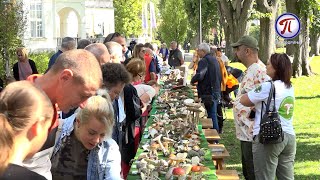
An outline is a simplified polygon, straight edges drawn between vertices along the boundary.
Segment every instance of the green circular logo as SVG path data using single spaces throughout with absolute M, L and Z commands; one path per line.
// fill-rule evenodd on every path
M 284 98 L 280 105 L 278 112 L 280 116 L 282 116 L 284 119 L 289 120 L 291 119 L 293 115 L 294 105 L 294 98 L 290 96 L 289 96 L 285 98 Z
M 256 88 L 255 88 L 254 92 L 256 93 L 260 93 L 262 89 L 262 86 L 261 85 L 259 86 Z

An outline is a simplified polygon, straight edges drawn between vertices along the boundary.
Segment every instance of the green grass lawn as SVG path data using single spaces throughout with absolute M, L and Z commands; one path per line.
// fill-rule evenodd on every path
M 317 108 L 320 108 L 320 56 L 316 56 L 311 62 L 312 70 L 318 74 L 310 77 L 300 77 L 292 80 L 295 91 L 296 103 L 294 111 L 294 126 L 296 134 L 297 144 L 297 148 L 295 162 L 295 179 L 300 180 L 300 179 L 313 180 L 320 180 L 320 110 Z M 236 169 L 240 175 L 242 179 L 244 179 L 242 175 L 240 151 L 240 145 L 235 136 L 235 130 L 232 109 L 226 110 L 227 118 L 224 124 L 224 133 L 222 134 L 220 143 L 224 144 L 230 154 L 230 158 L 225 161 L 227 169 Z M 241 63 L 232 63 L 231 65 L 243 69 L 244 67 Z

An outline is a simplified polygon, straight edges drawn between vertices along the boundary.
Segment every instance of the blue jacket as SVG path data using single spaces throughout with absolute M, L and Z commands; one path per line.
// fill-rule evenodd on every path
M 222 80 L 220 67 L 217 60 L 212 56 L 208 54 L 207 54 L 200 60 L 198 64 L 198 68 L 195 75 L 192 77 L 191 82 L 193 84 L 197 82 L 198 82 L 197 87 L 199 98 L 203 95 L 212 95 L 215 93 L 220 93 L 221 91 L 221 80 Z
M 109 138 L 105 140 L 92 150 L 90 151 L 88 159 L 87 176 L 87 180 L 120 180 L 122 179 L 120 175 L 121 169 L 121 157 L 118 145 L 113 139 Z M 59 122 L 64 124 L 60 125 L 57 133 L 60 133 L 59 138 L 56 139 L 56 143 L 53 151 L 52 158 L 56 154 L 61 147 L 63 141 L 62 141 L 65 137 L 70 135 L 74 129 L 74 125 L 75 115 Z
M 60 54 L 64 53 L 60 50 L 59 50 L 53 55 L 52 56 L 49 61 L 48 65 L 48 69 L 45 71 L 48 72 L 49 70 L 55 62 L 56 60 L 60 55 Z

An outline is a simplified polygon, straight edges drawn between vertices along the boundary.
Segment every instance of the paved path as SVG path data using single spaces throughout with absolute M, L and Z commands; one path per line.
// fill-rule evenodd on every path
M 185 62 L 191 62 L 192 60 L 193 54 L 191 53 L 186 53 L 185 52 L 184 57 Z

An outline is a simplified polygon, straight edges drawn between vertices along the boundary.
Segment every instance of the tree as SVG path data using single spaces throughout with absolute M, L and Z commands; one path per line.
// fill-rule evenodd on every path
M 214 27 L 218 27 L 218 23 L 219 19 L 217 9 L 217 1 L 209 0 L 202 0 L 201 6 L 202 26 L 202 30 L 204 35 L 209 34 L 211 29 Z M 192 38 L 196 37 L 198 41 L 196 41 L 198 44 L 199 40 L 200 12 L 200 1 L 198 0 L 184 0 L 185 4 L 186 13 L 187 13 L 190 26 L 191 34 L 194 36 L 192 37 L 187 36 L 189 37 L 187 38 Z M 209 37 L 205 37 L 204 39 L 208 40 Z
M 0 1 L 0 46 L 1 56 L 3 60 L 3 65 L 5 70 L 5 74 L 6 78 L 10 77 L 11 75 L 11 67 L 14 61 L 10 61 L 10 55 L 11 57 L 15 55 L 15 51 L 17 47 L 21 46 L 21 37 L 22 37 L 25 30 L 26 19 L 25 19 L 24 15 L 23 6 L 22 2 L 17 2 L 14 0 L 9 0 L 3 1 L 4 0 Z
M 162 20 L 159 30 L 161 38 L 168 44 L 172 41 L 177 41 L 178 44 L 183 43 L 186 37 L 188 25 L 187 15 L 185 11 L 184 1 L 182 0 L 165 0 L 164 6 L 160 8 L 160 9 Z
M 279 0 L 256 0 L 257 6 L 257 10 L 264 14 L 260 16 L 260 25 L 259 46 L 259 57 L 265 64 L 269 58 L 274 51 L 275 51 L 275 27 L 274 29 L 275 20 L 278 8 L 279 8 Z
M 310 54 L 310 56 L 314 55 L 319 56 L 320 36 L 320 3 L 318 2 L 312 9 L 311 23 L 310 28 L 310 44 L 311 48 L 309 56 Z
M 309 62 L 309 55 L 308 51 L 309 45 L 309 34 L 310 18 L 312 14 L 312 8 L 317 6 L 317 0 L 307 0 L 303 1 L 295 0 L 286 0 L 286 4 L 287 12 L 290 12 L 294 14 L 298 15 L 301 21 L 301 31 L 299 35 L 291 40 L 299 42 L 299 44 L 290 44 L 286 46 L 286 53 L 294 57 L 293 62 L 293 75 L 294 77 L 298 77 L 304 75 L 308 76 L 312 74 L 311 68 Z
M 135 36 L 136 37 L 142 34 L 142 20 L 141 18 L 143 1 L 141 0 L 138 1 L 134 0 L 114 0 L 113 3 L 115 10 L 115 30 L 121 34 L 125 35 L 127 37 Z
M 218 2 L 217 0 L 220 19 L 219 21 L 222 25 L 224 30 L 226 45 L 226 55 L 230 57 L 232 56 L 232 49 L 230 45 L 232 42 L 236 42 L 241 36 L 249 34 L 248 33 L 248 20 L 251 14 L 250 11 L 252 9 L 253 5 L 253 0 L 219 0 Z

